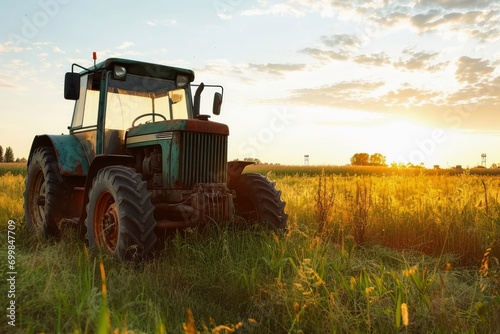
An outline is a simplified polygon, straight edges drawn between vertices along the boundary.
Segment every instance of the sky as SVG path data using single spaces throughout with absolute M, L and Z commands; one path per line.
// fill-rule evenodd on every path
M 63 99 L 64 73 L 70 71 L 72 62 L 87 67 L 93 65 L 92 52 L 97 52 L 98 62 L 110 57 L 119 57 L 194 69 L 196 83 L 224 85 L 224 99 L 221 116 L 212 115 L 211 120 L 228 124 L 230 128 L 229 159 L 258 158 L 263 162 L 302 165 L 307 154 L 311 165 L 346 165 L 355 153 L 384 154 L 388 162 L 422 164 L 427 167 L 474 166 L 482 164 L 481 154 L 486 154 L 486 165 L 500 164 L 500 1 L 436 0 L 349 1 L 333 0 L 291 0 L 259 1 L 225 0 L 146 1 L 6 0 L 0 6 L 0 146 L 12 148 L 16 157 L 27 157 L 34 135 L 68 133 L 74 102 Z M 208 103 L 211 97 L 207 94 L 203 102 Z

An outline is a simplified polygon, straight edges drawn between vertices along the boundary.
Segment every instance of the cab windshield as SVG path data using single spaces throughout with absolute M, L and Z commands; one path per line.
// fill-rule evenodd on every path
M 189 118 L 189 113 L 186 93 L 185 89 L 177 89 L 174 81 L 140 76 L 128 74 L 125 80 L 117 80 L 110 78 L 108 83 L 106 109 L 106 113 L 105 128 L 110 129 L 125 130 L 131 127 L 134 120 L 141 115 L 151 114 L 136 121 L 136 125 L 147 122 L 177 119 L 185 119 Z M 165 117 L 157 116 L 158 113 Z

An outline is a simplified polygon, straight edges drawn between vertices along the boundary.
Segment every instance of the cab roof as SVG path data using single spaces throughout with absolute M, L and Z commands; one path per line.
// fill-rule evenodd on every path
M 119 65 L 124 67 L 127 69 L 127 73 L 155 78 L 159 78 L 169 80 L 175 80 L 177 75 L 179 74 L 188 76 L 190 82 L 194 81 L 194 73 L 192 70 L 145 62 L 120 58 L 109 58 L 91 67 L 87 70 L 83 71 L 79 74 L 83 74 L 97 71 L 105 69 L 112 70 L 115 65 Z

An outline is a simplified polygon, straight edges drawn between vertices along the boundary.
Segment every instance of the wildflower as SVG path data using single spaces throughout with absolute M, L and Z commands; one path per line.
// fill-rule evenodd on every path
M 357 285 L 356 280 L 355 278 L 351 276 L 350 281 L 350 285 L 351 289 L 353 289 L 354 290 L 356 286 Z
M 408 308 L 406 303 L 402 303 L 401 306 L 401 312 L 403 324 L 406 327 L 408 327 L 409 323 L 409 319 Z
M 418 268 L 418 265 L 416 265 L 408 269 L 404 270 L 403 271 L 403 276 L 408 277 L 413 276 L 416 272 Z
M 183 329 L 186 334 L 197 334 L 194 317 L 192 312 L 191 309 L 188 308 L 186 312 L 187 318 L 187 322 L 182 324 Z

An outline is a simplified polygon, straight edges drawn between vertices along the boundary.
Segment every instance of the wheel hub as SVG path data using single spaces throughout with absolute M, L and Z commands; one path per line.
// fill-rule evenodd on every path
M 119 228 L 119 223 L 118 208 L 113 197 L 109 192 L 105 191 L 98 198 L 95 209 L 95 213 L 94 232 L 96 236 L 96 242 L 99 247 L 106 248 L 112 252 L 115 250 L 117 244 Z
M 114 202 L 109 208 L 107 212 L 104 214 L 103 219 L 102 226 L 103 224 L 103 230 L 106 236 L 112 235 L 115 231 L 116 223 L 118 220 L 116 208 L 116 204 Z

